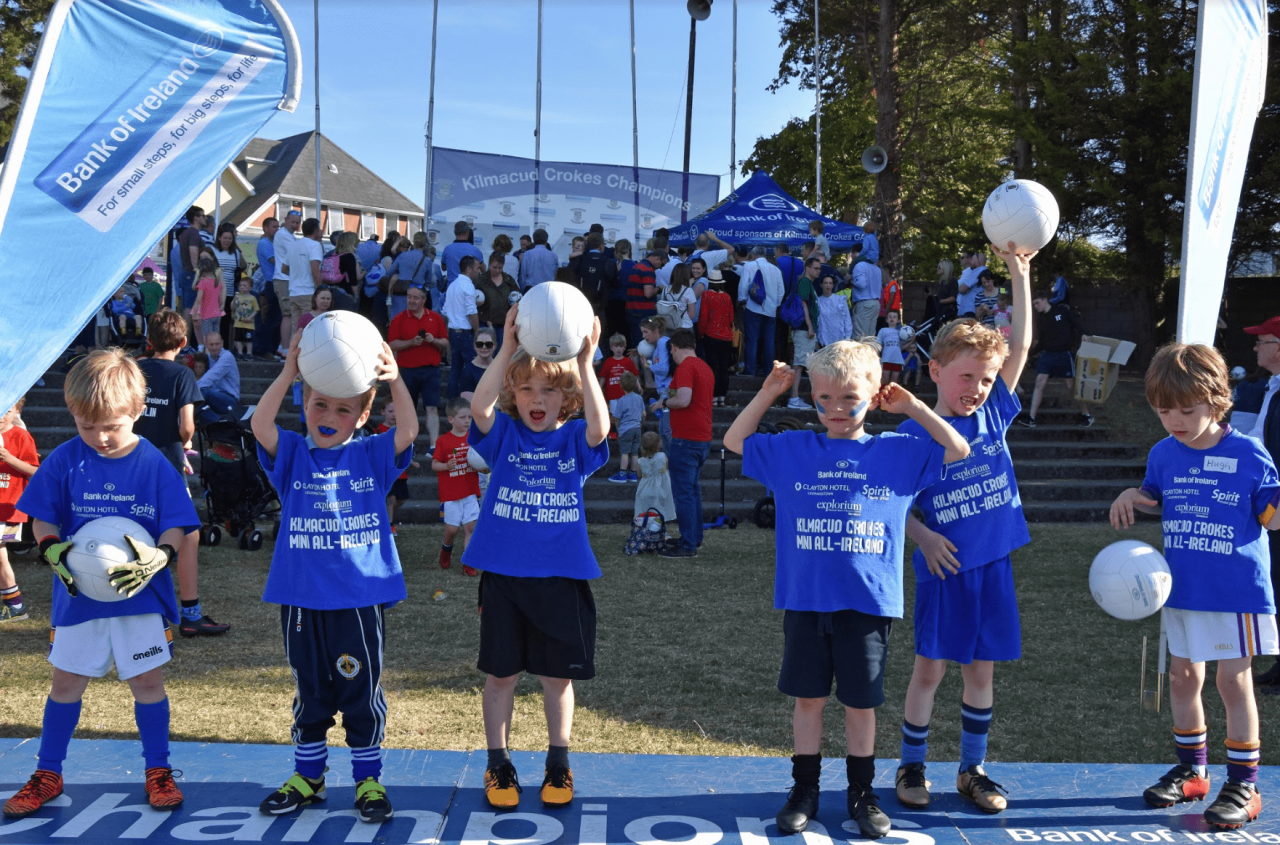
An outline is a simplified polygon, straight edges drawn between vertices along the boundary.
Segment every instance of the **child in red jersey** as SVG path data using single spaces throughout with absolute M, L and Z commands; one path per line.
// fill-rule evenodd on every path
M 468 461 L 468 434 L 472 420 L 469 401 L 456 397 L 446 405 L 446 415 L 452 429 L 438 437 L 433 455 L 432 468 L 438 474 L 438 493 L 444 512 L 445 531 L 439 561 L 441 570 L 450 568 L 454 540 L 461 528 L 464 549 L 470 542 L 479 514 L 479 502 L 480 490 L 478 474 Z M 464 564 L 463 575 L 474 576 L 479 573 L 473 568 Z
M 623 373 L 629 372 L 638 377 L 639 373 L 635 364 L 626 354 L 627 340 L 622 334 L 614 334 L 609 340 L 612 357 L 605 359 L 600 366 L 600 382 L 606 402 L 612 408 L 614 401 L 621 398 L 627 393 L 620 383 Z M 616 427 L 610 438 L 615 440 L 618 433 Z
M 0 418 L 0 623 L 25 619 L 28 615 L 14 574 L 9 562 L 5 544 L 21 540 L 22 525 L 28 520 L 27 515 L 16 509 L 16 504 L 26 487 L 27 481 L 39 465 L 39 459 L 35 443 L 28 431 L 16 425 L 25 400 L 21 399 Z

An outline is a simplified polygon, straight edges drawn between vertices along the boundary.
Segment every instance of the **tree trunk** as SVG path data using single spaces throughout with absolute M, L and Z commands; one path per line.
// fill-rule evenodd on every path
M 885 150 L 887 157 L 886 167 L 876 177 L 876 193 L 872 215 L 880 224 L 881 265 L 892 264 L 894 276 L 900 275 L 904 266 L 901 253 L 901 167 L 902 147 L 899 107 L 898 43 L 899 15 L 898 0 L 881 0 L 878 29 L 878 65 L 876 77 L 877 122 L 875 135 L 876 145 Z
M 1029 43 L 1028 15 L 1025 6 L 1015 0 L 1011 10 L 1011 32 L 1013 43 L 1012 82 L 1012 99 L 1014 109 L 1027 117 L 1031 107 L 1028 81 Z M 1030 140 L 1020 134 L 1014 139 L 1013 158 L 1012 164 L 1016 178 L 1030 178 L 1032 165 Z

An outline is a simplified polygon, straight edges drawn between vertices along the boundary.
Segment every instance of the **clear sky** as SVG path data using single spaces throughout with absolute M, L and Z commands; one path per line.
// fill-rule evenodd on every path
M 429 0 L 320 0 L 320 94 L 323 133 L 421 206 L 425 193 L 425 127 L 428 110 L 432 4 Z M 534 157 L 537 0 L 440 0 L 433 135 L 434 146 Z M 628 0 L 543 0 L 542 159 L 627 165 L 633 161 Z M 680 170 L 682 165 L 689 22 L 684 0 L 636 0 L 636 57 L 640 166 Z M 767 90 L 780 62 L 779 25 L 768 0 L 738 0 L 737 160 L 748 157 L 758 137 L 775 134 L 789 119 L 813 114 L 814 94 L 791 85 L 774 94 Z M 709 20 L 698 23 L 691 171 L 722 175 L 721 195 L 729 191 L 733 0 L 715 0 Z M 297 31 L 303 55 L 304 75 L 302 98 L 294 114 L 279 113 L 262 132 L 276 139 L 312 129 L 315 121 L 313 0 L 281 0 Z

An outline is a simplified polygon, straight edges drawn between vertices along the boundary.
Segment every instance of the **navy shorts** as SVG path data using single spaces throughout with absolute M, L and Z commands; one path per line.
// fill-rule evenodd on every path
M 585 680 L 594 677 L 594 655 L 596 635 L 596 608 L 588 581 L 563 577 L 520 577 L 484 572 L 478 585 L 481 625 L 478 670 L 502 679 L 526 671 L 535 675 L 562 679 Z
M 414 402 L 415 414 L 420 400 L 423 408 L 438 407 L 443 406 L 440 384 L 440 368 L 436 366 L 423 366 L 425 367 L 401 368 L 400 374 Z
M 1037 360 L 1036 370 L 1037 374 L 1046 375 L 1052 378 L 1075 378 L 1074 363 L 1074 355 L 1070 351 L 1054 352 L 1045 351 L 1040 353 Z
M 837 699 L 846 706 L 857 709 L 870 709 L 883 704 L 885 699 L 883 683 L 892 618 L 865 614 L 855 610 L 845 610 L 828 613 L 787 610 L 784 617 L 785 646 L 778 688 L 784 694 L 799 698 L 824 698 L 830 696 L 833 679 L 837 685 Z
M 948 575 L 944 580 L 930 579 L 917 582 L 914 615 L 916 653 L 922 657 L 968 664 L 976 660 L 993 661 L 1017 660 L 1021 657 L 1019 616 L 1010 558 L 1006 556 L 989 564 Z
M 409 489 L 407 479 L 403 478 L 397 478 L 393 483 L 390 489 L 390 495 L 398 500 L 403 501 L 410 499 Z

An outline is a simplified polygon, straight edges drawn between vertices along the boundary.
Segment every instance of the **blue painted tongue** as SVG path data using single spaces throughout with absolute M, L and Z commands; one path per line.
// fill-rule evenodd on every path
M 324 426 L 318 426 L 318 429 L 321 434 L 326 437 L 331 436 L 336 433 L 336 429 L 331 428 Z

